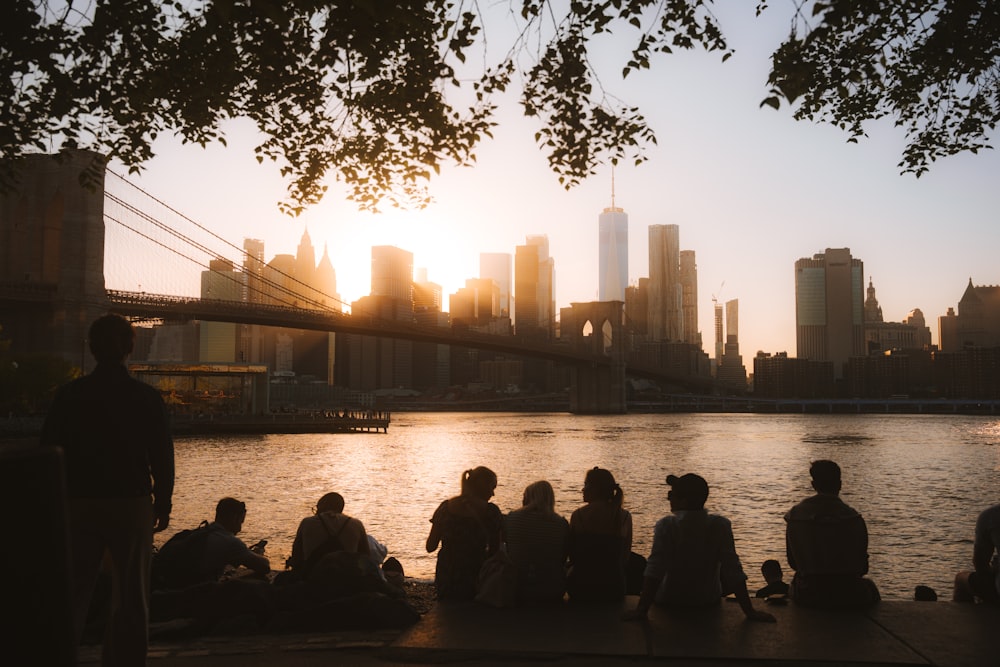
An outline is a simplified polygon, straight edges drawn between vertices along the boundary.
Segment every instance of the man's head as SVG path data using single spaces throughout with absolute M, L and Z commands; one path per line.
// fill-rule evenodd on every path
M 341 494 L 335 492 L 331 492 L 323 495 L 316 504 L 316 513 L 320 514 L 325 512 L 342 513 L 345 506 L 345 501 Z
M 231 497 L 226 497 L 219 501 L 216 508 L 215 521 L 226 528 L 235 535 L 240 531 L 246 516 L 246 504 Z
M 125 319 L 118 315 L 110 314 L 101 317 L 94 321 L 89 330 L 89 347 L 95 359 L 100 363 L 108 363 L 121 364 L 132 351 L 134 343 L 134 331 L 132 325 Z
M 672 510 L 694 510 L 703 509 L 709 493 L 709 488 L 705 479 L 695 473 L 688 473 L 679 477 L 672 475 L 667 475 L 666 482 L 671 488 L 668 495 Z
M 777 560 L 771 559 L 763 561 L 761 568 L 762 575 L 768 584 L 782 581 L 783 575 L 780 564 Z
M 838 464 L 830 460 L 817 460 L 812 463 L 810 469 L 810 473 L 812 480 L 812 486 L 818 493 L 839 494 L 841 487 L 841 471 Z

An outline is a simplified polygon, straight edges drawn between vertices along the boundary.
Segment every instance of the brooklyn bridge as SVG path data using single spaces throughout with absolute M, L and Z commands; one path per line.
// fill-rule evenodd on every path
M 17 189 L 0 195 L 0 304 L 2 336 L 28 352 L 55 354 L 86 368 L 85 342 L 88 323 L 104 312 L 116 312 L 139 322 L 218 322 L 336 333 L 485 350 L 530 360 L 547 360 L 569 368 L 571 412 L 616 413 L 625 412 L 627 377 L 650 379 L 679 392 L 715 394 L 712 380 L 707 374 L 648 362 L 631 353 L 633 337 L 620 301 L 577 303 L 561 309 L 556 339 L 489 333 L 470 327 L 428 325 L 409 317 L 389 316 L 356 307 L 347 313 L 337 299 L 291 280 L 276 281 L 245 273 L 252 264 L 244 248 L 215 234 L 208 226 L 195 222 L 111 171 L 93 169 L 94 154 L 79 151 L 61 160 L 41 154 L 21 161 Z M 206 298 L 192 295 L 190 276 L 199 276 L 221 262 L 232 270 L 223 273 L 238 284 L 240 298 Z M 135 289 L 109 288 L 105 269 L 111 267 L 120 275 L 124 266 Z M 179 282 L 164 289 L 144 289 L 140 286 L 165 285 L 164 277 Z

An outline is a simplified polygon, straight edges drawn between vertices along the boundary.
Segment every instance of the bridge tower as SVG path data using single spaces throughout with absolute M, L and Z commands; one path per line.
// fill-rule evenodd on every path
M 105 229 L 103 216 L 105 161 L 97 152 L 70 149 L 58 155 L 31 155 L 0 167 L 14 167 L 14 189 L 0 193 L 0 320 L 4 337 L 11 340 L 13 350 L 18 353 L 56 355 L 88 371 L 93 362 L 87 349 L 86 337 L 90 323 L 107 309 L 104 276 Z
M 572 303 L 570 308 L 562 308 L 560 318 L 560 339 L 568 342 L 575 350 L 610 357 L 610 366 L 585 366 L 575 365 L 571 369 L 570 412 L 578 414 L 623 414 L 626 410 L 625 360 L 626 356 L 623 309 L 624 304 L 621 300 L 584 303 Z

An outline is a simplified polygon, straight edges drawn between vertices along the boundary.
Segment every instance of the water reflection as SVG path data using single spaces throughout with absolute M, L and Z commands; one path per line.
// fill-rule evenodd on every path
M 973 523 L 979 511 L 994 503 L 1000 465 L 1000 420 L 957 416 L 856 415 L 653 415 L 591 416 L 500 414 L 396 414 L 388 434 L 344 434 L 182 439 L 177 442 L 177 484 L 171 528 L 157 540 L 211 517 L 217 499 L 230 494 L 248 503 L 243 539 L 249 543 L 266 537 L 272 563 L 279 567 L 289 554 L 298 522 L 324 493 L 336 490 L 346 497 L 346 513 L 356 517 L 402 561 L 408 575 L 431 578 L 435 559 L 423 549 L 430 517 L 440 500 L 455 493 L 463 470 L 484 464 L 496 471 L 500 480 L 494 501 L 506 512 L 519 506 L 524 486 L 545 478 L 555 487 L 558 512 L 566 517 L 581 504 L 584 472 L 596 465 L 610 469 L 624 489 L 626 507 L 633 513 L 636 551 L 648 554 L 654 522 L 667 511 L 665 475 L 699 472 L 711 486 L 707 507 L 730 518 L 752 589 L 758 583 L 760 562 L 775 557 L 784 564 L 784 512 L 811 492 L 808 464 L 818 458 L 836 459 L 843 469 L 843 499 L 864 514 L 870 531 L 872 575 L 886 599 L 910 598 L 916 584 L 928 584 L 948 598 L 954 572 L 970 566 Z

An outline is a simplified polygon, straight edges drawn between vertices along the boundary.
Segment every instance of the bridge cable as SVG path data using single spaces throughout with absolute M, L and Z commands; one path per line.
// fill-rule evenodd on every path
M 244 259 L 244 266 L 249 255 L 244 248 L 241 248 L 202 225 L 112 170 L 108 169 L 107 171 L 123 182 L 194 226 L 233 249 Z M 323 292 L 274 267 L 270 266 L 271 270 L 311 291 L 316 292 L 332 301 L 349 307 L 351 305 L 334 296 Z M 201 249 L 206 248 L 188 237 L 165 226 L 163 228 L 178 238 Z M 303 300 L 309 300 L 325 309 L 329 309 L 322 303 L 308 298 L 301 294 L 282 288 L 287 294 L 303 297 Z M 151 217 L 143 213 L 134 207 L 128 207 L 159 226 Z M 107 196 L 124 205 L 124 202 L 116 197 L 105 192 Z M 275 282 L 274 286 L 278 286 Z

